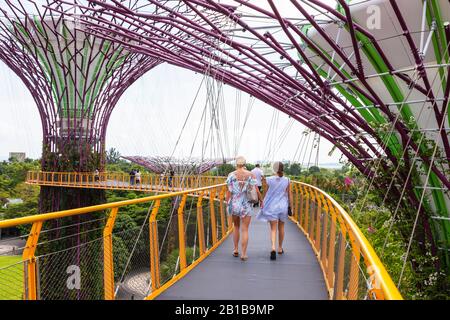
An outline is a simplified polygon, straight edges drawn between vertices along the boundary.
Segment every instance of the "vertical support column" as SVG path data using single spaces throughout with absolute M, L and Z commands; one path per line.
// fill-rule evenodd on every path
M 303 190 L 301 185 L 298 186 L 300 193 L 300 207 L 298 211 L 298 222 L 302 227 L 302 220 L 304 216 L 304 197 Z
M 210 211 L 211 224 L 212 238 L 212 243 L 214 246 L 217 242 L 217 228 L 215 212 L 214 201 L 216 191 L 215 187 L 214 189 L 210 190 L 210 195 L 209 199 Z
M 226 229 L 225 214 L 223 206 L 224 205 L 223 201 L 224 202 L 225 193 L 226 191 L 224 187 L 222 187 L 220 192 L 219 195 L 219 206 L 220 210 L 221 228 L 221 238 L 224 238 L 226 233 Z
M 310 218 L 309 235 L 311 241 L 314 241 L 314 229 L 316 217 L 315 216 L 317 208 L 312 209 L 311 207 L 310 214 Z M 310 190 L 311 200 L 311 204 L 317 207 L 314 192 L 313 190 Z
M 352 252 L 353 254 L 351 258 L 349 287 L 348 298 L 350 300 L 357 300 L 358 298 L 359 275 L 360 252 L 360 248 L 357 242 L 353 239 L 351 239 L 352 247 Z
M 202 204 L 203 196 L 204 192 L 201 192 L 198 198 L 197 207 L 197 222 L 198 236 L 199 246 L 200 256 L 202 256 L 205 252 L 205 234 L 204 230 L 203 209 Z
M 341 232 L 339 235 L 339 246 L 338 259 L 338 263 L 334 288 L 335 288 L 334 293 L 334 299 L 337 300 L 341 300 L 344 298 L 343 293 L 344 270 L 345 262 L 346 237 L 346 232 L 343 228 L 343 225 L 339 225 L 341 226 Z
M 297 215 L 298 207 L 298 190 L 296 184 L 291 182 L 291 187 L 293 198 L 293 204 L 291 204 L 292 208 L 292 217 L 294 220 L 294 221 L 298 222 L 298 213 Z
M 336 214 L 333 205 L 332 207 L 329 201 L 329 211 L 331 215 L 331 221 L 330 232 L 329 243 L 328 248 L 329 246 L 327 269 L 327 276 L 328 282 L 330 286 L 334 286 L 334 266 L 335 256 L 336 234 Z
M 159 210 L 160 204 L 160 200 L 156 200 L 151 213 L 149 221 L 149 230 L 150 252 L 150 268 L 151 278 L 152 292 L 160 287 L 160 278 L 159 265 L 160 267 L 159 250 L 158 225 L 156 218 Z
M 322 263 L 325 272 L 327 265 L 327 246 L 328 216 L 328 208 L 324 206 L 323 213 L 322 236 L 322 246 L 320 251 Z M 323 198 L 321 203 L 325 204 L 325 200 Z
M 27 240 L 25 248 L 23 252 L 22 258 L 24 262 L 25 270 L 24 274 L 25 278 L 24 280 L 26 285 L 25 299 L 30 300 L 37 300 L 37 274 L 35 253 L 37 248 L 37 245 L 43 222 L 39 221 L 34 223 L 33 224 L 30 233 Z
M 322 206 L 322 202 L 319 194 L 318 194 L 316 190 L 315 193 L 317 206 L 316 211 L 316 220 L 315 224 L 316 228 L 315 235 L 315 239 L 314 241 L 316 249 L 318 252 L 320 250 L 321 230 L 321 224 Z
M 309 237 L 309 230 L 308 226 L 309 222 L 309 215 L 310 197 L 309 191 L 306 186 L 305 189 L 305 203 L 306 201 L 304 215 L 305 216 L 304 221 L 304 225 L 303 227 L 307 237 L 308 235 Z
M 179 246 L 180 268 L 180 272 L 184 270 L 186 268 L 187 264 L 186 257 L 185 236 L 184 215 L 184 207 L 186 202 L 187 196 L 187 194 L 184 194 L 178 209 L 178 224 L 179 242 Z
M 105 300 L 114 300 L 114 275 L 113 254 L 113 250 L 112 233 L 116 217 L 118 211 L 118 207 L 114 207 L 116 208 L 112 208 L 105 227 L 103 232 L 104 252 L 104 296 Z

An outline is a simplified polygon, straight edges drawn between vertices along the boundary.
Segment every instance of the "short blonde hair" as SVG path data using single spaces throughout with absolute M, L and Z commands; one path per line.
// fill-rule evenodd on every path
M 238 158 L 237 156 L 235 160 L 236 162 L 236 166 L 241 167 L 245 166 L 246 162 L 246 159 L 242 156 L 238 156 Z

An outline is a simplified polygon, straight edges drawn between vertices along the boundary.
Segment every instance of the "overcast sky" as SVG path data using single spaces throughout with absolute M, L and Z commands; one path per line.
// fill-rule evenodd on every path
M 180 132 L 203 77 L 186 70 L 164 64 L 150 71 L 129 88 L 120 100 L 112 114 L 107 133 L 107 148 L 115 147 L 123 155 L 171 155 L 180 136 Z M 0 93 L 1 111 L 0 140 L 0 159 L 6 159 L 10 151 L 25 152 L 29 157 L 38 158 L 41 152 L 42 132 L 39 115 L 31 95 L 16 75 L 0 61 Z M 308 162 L 309 152 L 298 153 L 294 159 L 304 127 L 296 122 L 289 126 L 289 117 L 279 112 L 277 125 L 270 129 L 274 114 L 273 108 L 257 100 L 253 105 L 247 124 L 243 133 L 238 153 L 244 155 L 250 161 L 267 160 L 296 160 Z M 241 104 L 236 103 L 236 90 L 227 86 L 224 89 L 226 121 L 222 115 L 219 121 L 227 123 L 227 132 L 223 138 L 223 153 L 216 145 L 214 149 L 209 145 L 202 152 L 202 144 L 206 140 L 201 130 L 195 139 L 198 127 L 202 124 L 201 119 L 207 96 L 204 82 L 189 119 L 187 128 L 183 133 L 174 153 L 176 157 L 200 156 L 211 157 L 219 156 L 232 157 L 237 143 L 234 120 L 236 116 L 236 107 L 240 112 L 240 130 L 242 130 L 250 97 L 244 93 L 240 94 Z M 332 145 L 322 138 L 319 150 L 319 163 L 337 163 L 341 155 L 337 150 L 329 157 Z M 286 127 L 290 128 L 282 144 L 279 138 Z M 316 150 L 310 160 L 315 161 Z
M 179 68 L 164 64 L 147 73 L 124 94 L 112 114 L 107 133 L 106 147 L 116 147 L 122 155 L 171 155 L 202 80 L 202 76 Z M 0 159 L 6 159 L 10 151 L 26 152 L 27 156 L 34 158 L 40 157 L 42 140 L 42 130 L 38 112 L 31 95 L 16 75 L 1 62 L 0 67 L 1 84 L 0 88 L 1 114 L 0 137 Z M 281 159 L 292 160 L 299 145 L 304 127 L 296 121 L 292 124 L 283 144 L 279 139 L 289 122 L 288 116 L 280 112 L 278 116 L 278 126 L 274 126 L 270 129 L 275 109 L 255 99 L 242 136 L 239 152 L 251 161 Z M 199 158 L 202 154 L 202 145 L 207 139 L 203 137 L 203 126 L 195 141 L 197 128 L 204 123 L 201 120 L 207 94 L 204 81 L 185 130 L 175 151 L 175 156 L 188 157 L 194 144 L 192 156 Z M 226 115 L 228 134 L 223 139 L 224 156 L 233 156 L 235 146 L 239 140 L 235 138 L 234 122 L 237 106 L 235 89 L 225 86 L 224 91 Z M 322 138 L 319 150 L 319 162 L 323 163 L 338 162 L 340 155 L 336 150 L 331 158 L 328 154 L 333 146 Z M 242 130 L 250 99 L 249 95 L 241 92 L 240 115 L 240 131 Z M 223 153 L 217 148 L 213 148 L 207 145 L 204 157 L 219 156 Z M 296 158 L 307 162 L 308 157 L 298 153 Z M 225 147 L 225 139 L 228 140 L 229 151 Z M 265 159 L 271 151 L 270 159 Z M 222 124 L 226 121 L 221 117 Z

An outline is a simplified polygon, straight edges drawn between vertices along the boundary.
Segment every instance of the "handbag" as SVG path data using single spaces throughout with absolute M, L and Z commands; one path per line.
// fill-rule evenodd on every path
M 247 199 L 249 203 L 254 204 L 259 203 L 259 198 L 256 189 L 256 187 L 252 185 L 248 185 L 247 188 Z
M 288 216 L 292 216 L 293 215 L 290 205 L 288 208 Z

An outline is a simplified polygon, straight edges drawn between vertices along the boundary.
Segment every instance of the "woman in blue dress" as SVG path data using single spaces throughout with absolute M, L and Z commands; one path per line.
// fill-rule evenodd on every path
M 276 248 L 277 228 L 278 230 L 278 254 L 283 254 L 284 252 L 283 247 L 284 233 L 285 235 L 284 226 L 288 218 L 288 211 L 292 202 L 292 195 L 289 178 L 284 177 L 284 165 L 280 162 L 275 162 L 273 166 L 273 170 L 277 174 L 266 179 L 268 189 L 263 201 L 263 208 L 259 214 L 257 219 L 264 221 L 269 222 L 270 226 L 271 245 L 272 245 L 270 256 L 271 261 L 276 259 Z
M 256 183 L 256 179 L 254 175 L 245 168 L 246 161 L 244 157 L 236 157 L 236 170 L 228 175 L 227 182 L 227 192 L 226 197 L 228 214 L 232 215 L 233 227 L 233 235 L 234 247 L 233 256 L 238 257 L 239 255 L 238 249 L 239 245 L 239 239 L 241 238 L 242 253 L 241 254 L 241 260 L 247 260 L 248 230 L 254 210 L 253 205 L 249 203 L 247 196 L 247 192 L 249 188 L 255 188 L 260 202 L 262 198 L 258 188 L 255 187 Z

